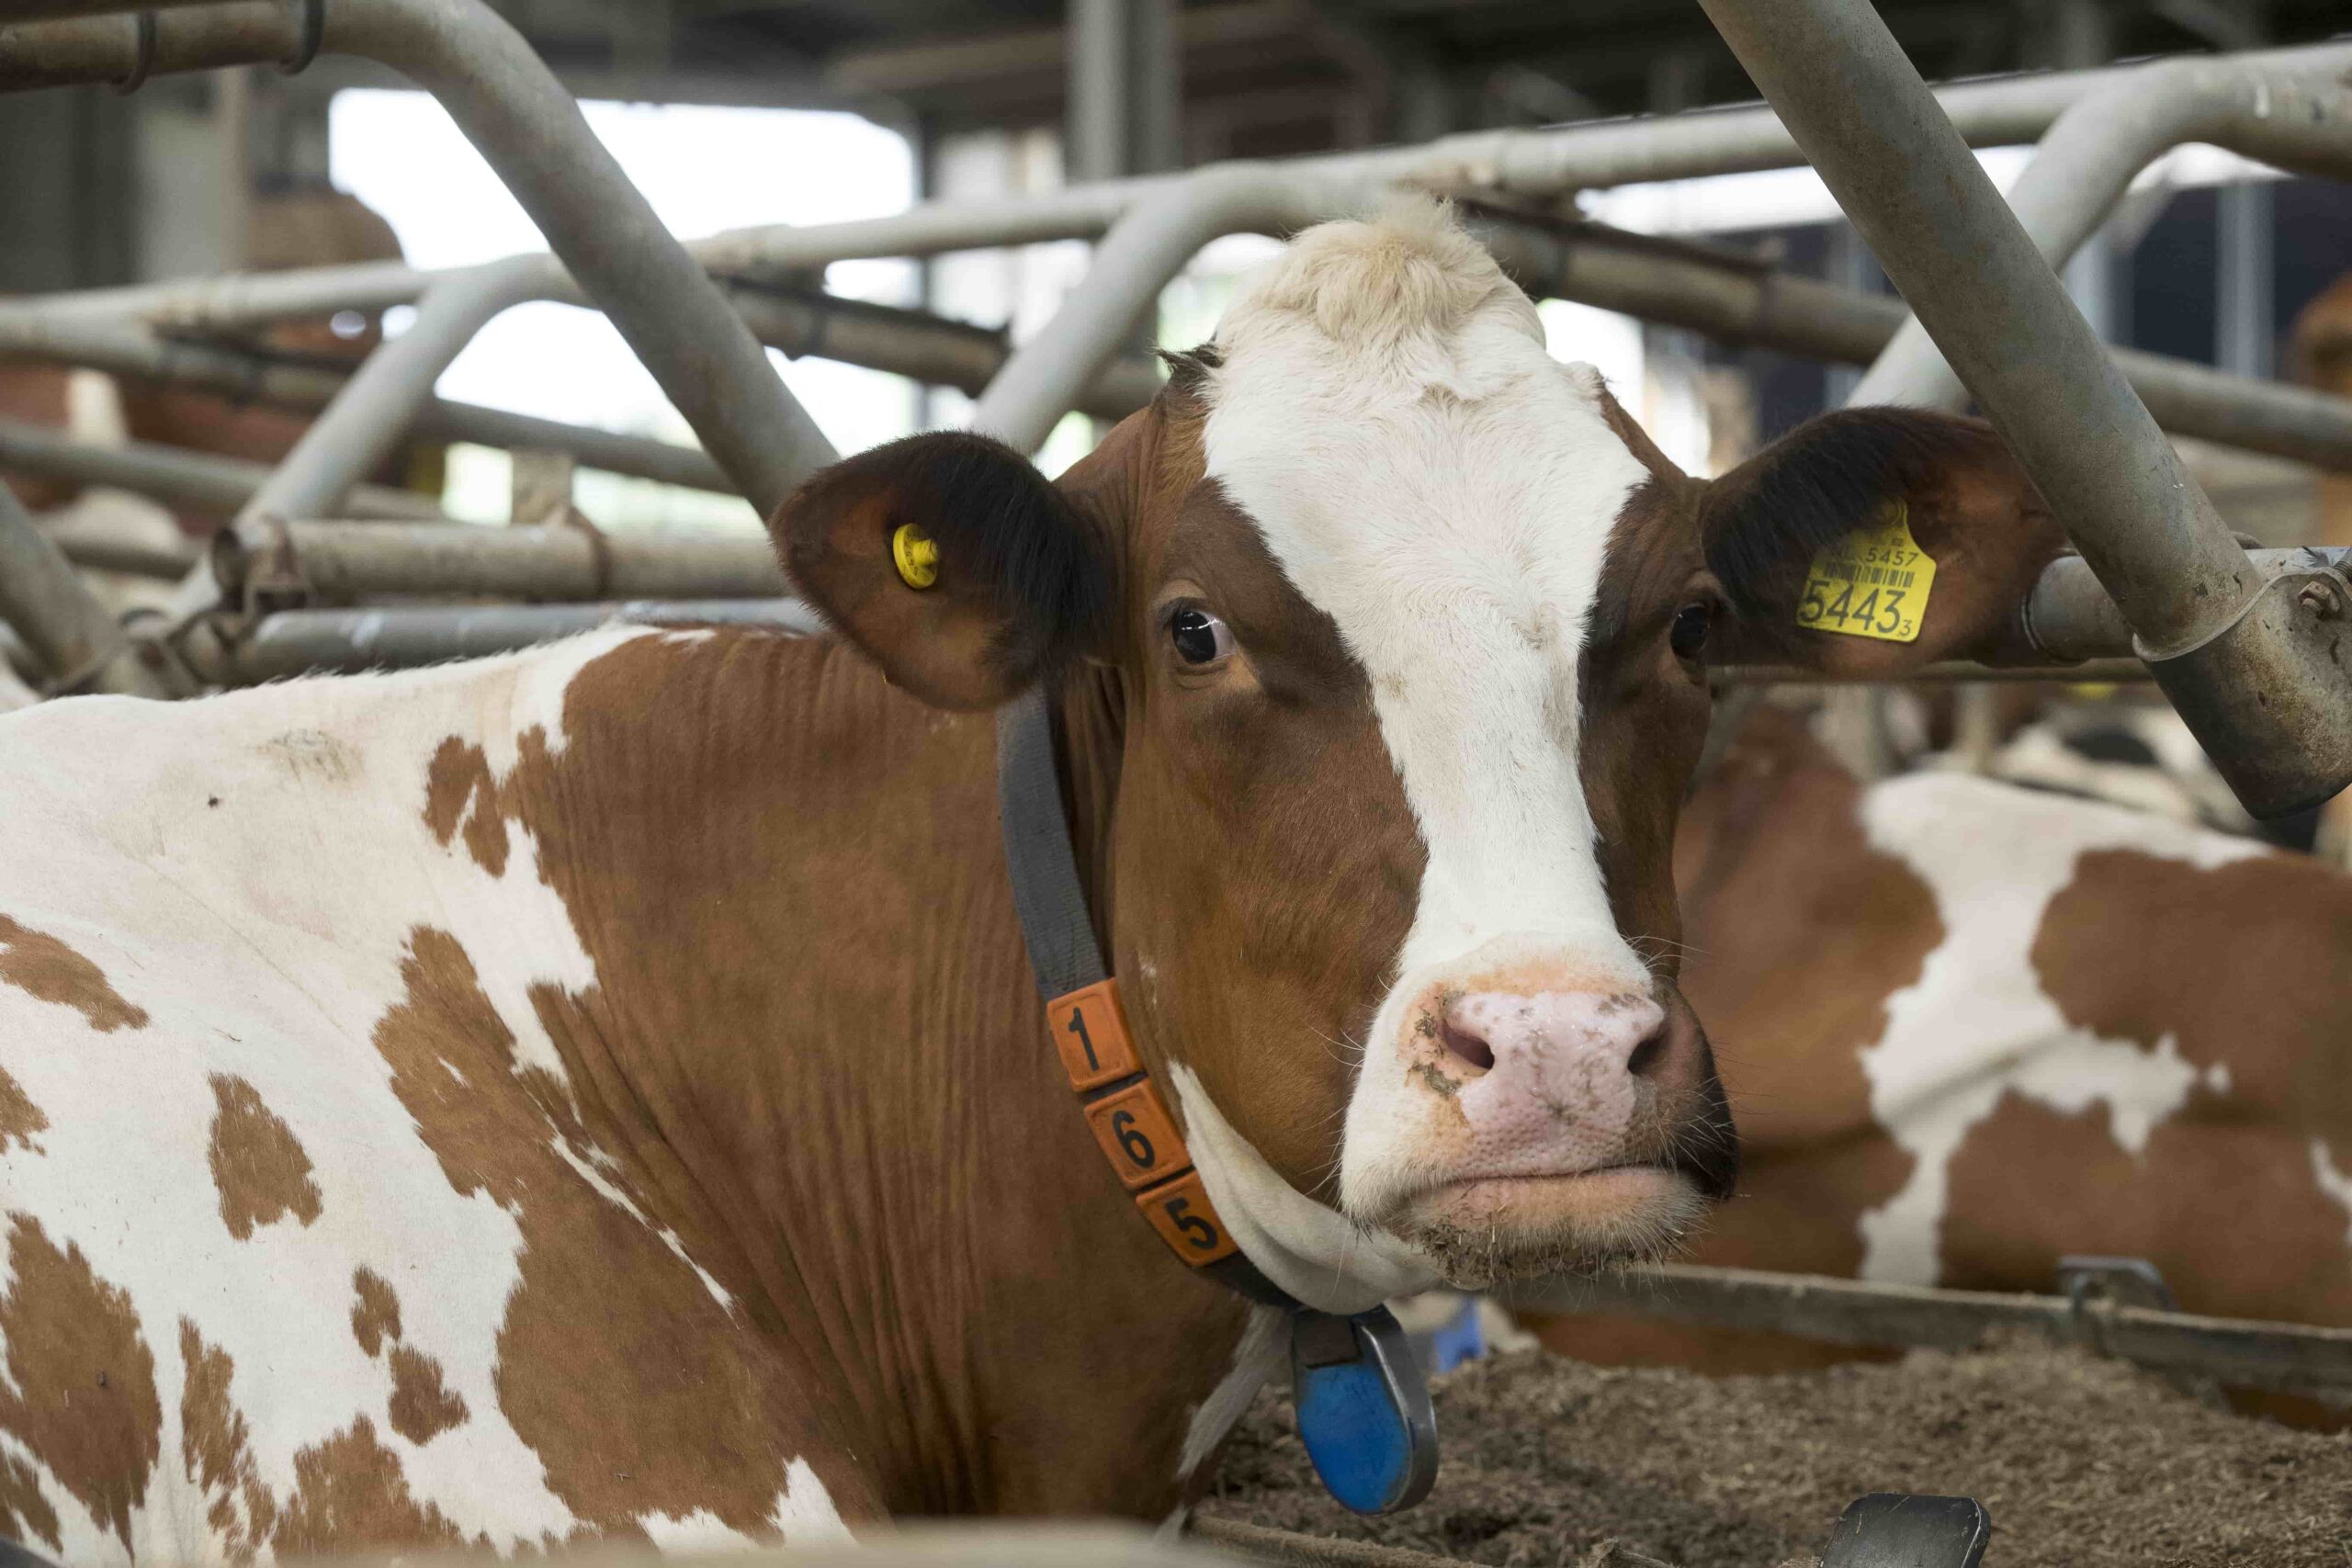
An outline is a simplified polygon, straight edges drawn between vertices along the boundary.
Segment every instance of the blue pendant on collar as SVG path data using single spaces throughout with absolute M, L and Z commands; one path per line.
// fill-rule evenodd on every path
M 1318 1476 L 1335 1499 L 1356 1514 L 1376 1515 L 1409 1507 L 1428 1495 L 1439 1464 L 1435 1421 L 1426 1383 L 1399 1323 L 1385 1306 L 1346 1318 L 1301 1308 L 1293 1312 L 1291 1358 L 1296 1425 Z

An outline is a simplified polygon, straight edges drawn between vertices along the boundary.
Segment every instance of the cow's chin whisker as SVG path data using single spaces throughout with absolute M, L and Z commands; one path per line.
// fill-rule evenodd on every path
M 1565 1273 L 1589 1273 L 1627 1264 L 1661 1260 L 1679 1250 L 1709 1205 L 1689 1177 L 1663 1167 L 1634 1166 L 1577 1175 L 1492 1178 L 1453 1182 L 1423 1191 L 1402 1204 L 1385 1227 L 1426 1255 L 1452 1286 L 1481 1290 L 1500 1281 Z

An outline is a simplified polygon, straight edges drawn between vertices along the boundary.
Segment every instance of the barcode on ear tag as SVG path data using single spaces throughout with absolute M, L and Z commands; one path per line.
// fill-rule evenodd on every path
M 1936 574 L 1936 561 L 1918 545 L 1908 528 L 1906 505 L 1898 499 L 1880 525 L 1851 534 L 1823 549 L 1811 564 L 1795 616 L 1799 627 L 1905 644 L 1917 640 Z

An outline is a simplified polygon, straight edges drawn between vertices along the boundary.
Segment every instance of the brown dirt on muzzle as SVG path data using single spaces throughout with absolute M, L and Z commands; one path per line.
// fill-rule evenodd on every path
M 2260 1562 L 2269 1568 L 2352 1562 L 2352 1434 L 2320 1434 L 2230 1414 L 2126 1365 L 2038 1346 L 1954 1356 L 1919 1351 L 1897 1363 L 1844 1365 L 1820 1372 L 1713 1380 L 1679 1371 L 1598 1369 L 1536 1350 L 1487 1359 L 1434 1383 L 1444 1459 L 1434 1492 L 1419 1508 L 1382 1520 L 1351 1517 L 1322 1493 L 1295 1434 L 1286 1392 L 1262 1394 L 1231 1442 L 1205 1513 L 1277 1528 L 1370 1540 L 1503 1566 L 1658 1560 L 1685 1568 L 1757 1568 L 1813 1558 L 1848 1503 L 1872 1490 L 1973 1495 L 1988 1508 L 1995 1529 L 1985 1568 Z

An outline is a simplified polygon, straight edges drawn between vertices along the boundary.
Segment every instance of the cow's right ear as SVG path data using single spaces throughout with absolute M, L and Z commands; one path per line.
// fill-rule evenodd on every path
M 939 432 L 906 437 L 835 464 L 812 477 L 781 505 L 767 524 L 789 580 L 825 620 L 873 660 L 891 682 L 936 707 L 979 710 L 1001 705 L 1091 643 L 1110 596 L 1109 577 L 1096 537 L 1070 502 L 1023 457 L 998 441 L 965 433 Z

